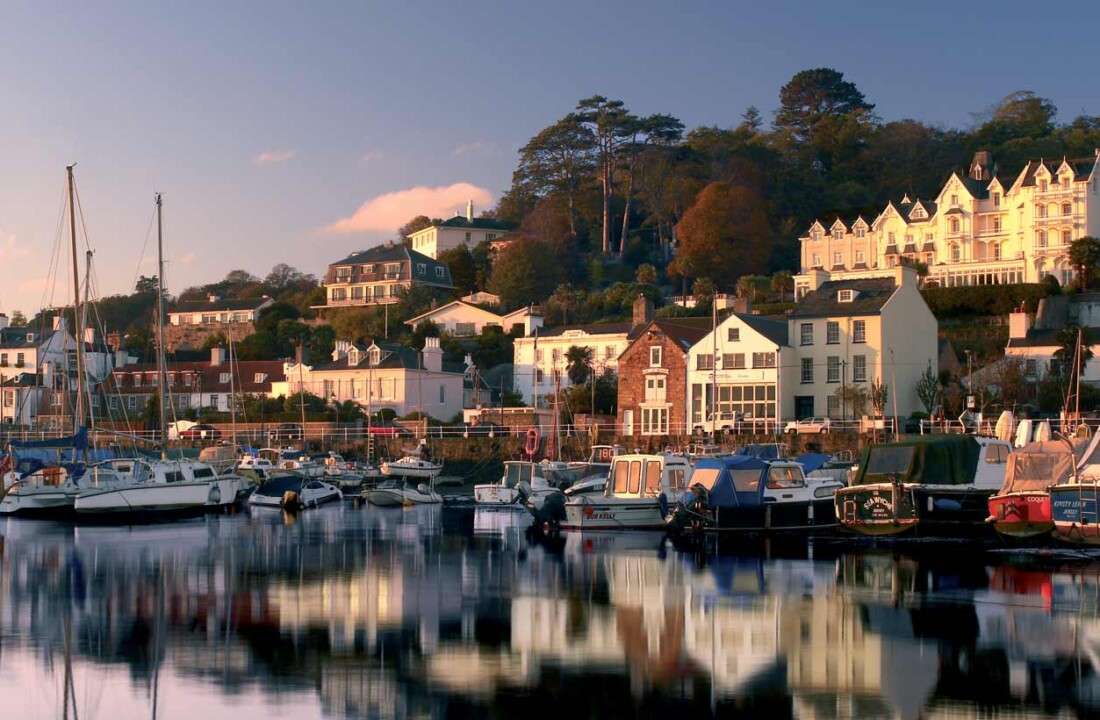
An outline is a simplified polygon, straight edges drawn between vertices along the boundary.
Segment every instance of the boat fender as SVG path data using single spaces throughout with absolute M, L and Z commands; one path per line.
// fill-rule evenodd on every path
M 221 493 L 220 489 L 218 485 L 215 484 L 211 486 L 208 495 L 208 503 L 215 505 L 220 504 L 221 500 Z
M 297 493 L 289 490 L 284 493 L 281 504 L 282 508 L 283 509 L 289 512 L 295 512 L 301 508 L 301 502 Z
M 526 434 L 525 451 L 528 455 L 533 456 L 538 451 L 539 439 L 539 431 L 535 426 L 528 429 Z
M 669 513 L 669 509 L 668 498 L 663 490 L 658 496 L 658 503 L 663 517 L 667 517 Z

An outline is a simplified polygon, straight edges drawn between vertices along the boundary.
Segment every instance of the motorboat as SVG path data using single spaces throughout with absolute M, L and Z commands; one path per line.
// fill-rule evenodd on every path
M 327 482 L 334 484 L 344 490 L 351 490 L 361 487 L 368 476 L 368 472 L 358 469 L 355 464 L 345 459 L 342 455 L 330 451 L 323 461 L 323 479 Z
M 1063 484 L 1073 484 L 1079 463 L 1089 443 L 1083 439 L 1075 442 L 1049 441 L 1031 442 L 1012 451 L 1008 457 L 1005 480 L 1002 488 L 988 500 L 989 516 L 988 520 L 1001 537 L 1012 540 L 1028 540 L 1047 536 L 1055 530 L 1055 523 L 1052 511 L 1051 487 Z M 1071 504 L 1063 502 L 1062 517 L 1067 520 Z M 1069 500 L 1075 494 L 1071 490 Z
M 442 498 L 430 485 L 423 483 L 413 486 L 403 477 L 390 477 L 375 487 L 366 492 L 366 499 L 371 504 L 382 507 L 391 507 L 426 504 L 442 504 Z
M 804 532 L 835 528 L 837 523 L 833 508 L 834 494 L 846 483 L 831 476 L 806 477 L 802 463 L 782 460 L 767 461 L 752 456 L 739 455 L 722 458 L 706 458 L 696 462 L 688 491 L 675 511 L 674 524 L 679 530 L 753 532 Z
M 1100 433 L 1096 433 L 1089 440 L 1071 475 L 1065 481 L 1049 486 L 1050 509 L 1054 527 L 1053 535 L 1056 540 L 1078 545 L 1100 546 L 1100 476 Z M 1067 445 L 1071 441 L 1065 440 L 1062 445 Z
M 73 508 L 80 517 L 140 515 L 172 515 L 204 512 L 227 507 L 236 503 L 243 478 L 235 475 L 218 475 L 212 466 L 197 461 L 135 458 L 111 459 L 88 467 L 89 483 L 95 487 L 77 494 Z M 100 475 L 109 477 L 113 484 L 106 487 L 98 487 Z
M 432 480 L 439 475 L 442 470 L 442 463 L 437 463 L 414 454 L 408 454 L 398 460 L 394 461 L 383 462 L 381 466 L 381 472 L 385 475 L 389 476 L 426 479 Z
M 341 500 L 343 495 L 339 488 L 332 484 L 316 478 L 289 474 L 273 478 L 259 487 L 249 498 L 249 505 L 253 507 L 268 507 L 289 509 L 294 508 L 314 508 L 326 503 Z
M 509 461 L 504 463 L 504 471 L 500 480 L 493 483 L 479 484 L 474 487 L 475 504 L 500 506 L 517 504 L 537 493 L 543 493 L 557 488 L 556 483 L 547 475 L 545 466 L 541 463 L 525 461 Z
M 684 456 L 666 453 L 657 455 L 641 454 L 626 454 L 617 456 L 613 461 L 604 495 L 585 494 L 568 498 L 564 502 L 564 518 L 561 523 L 561 529 L 579 530 L 661 529 L 665 528 L 670 509 L 679 502 L 692 477 L 692 467 Z
M 866 535 L 893 535 L 918 530 L 927 534 L 981 533 L 987 528 L 988 500 L 1003 487 L 1011 444 L 1005 440 L 969 435 L 925 435 L 912 437 L 906 441 L 873 446 L 865 450 L 851 486 L 837 490 L 835 494 L 835 513 L 843 529 Z
M 825 477 L 840 481 L 845 484 L 855 461 L 850 450 L 842 450 L 832 455 L 827 455 L 819 453 L 807 453 L 796 457 L 795 461 L 801 464 L 807 477 Z

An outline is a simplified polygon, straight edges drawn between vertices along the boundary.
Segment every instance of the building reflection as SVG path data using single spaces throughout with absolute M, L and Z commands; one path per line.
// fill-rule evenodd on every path
M 547 703 L 583 702 L 585 712 L 710 715 L 736 711 L 807 718 L 1017 717 L 1095 713 L 1100 690 L 1094 669 L 1100 661 L 1100 566 L 1086 563 L 1035 566 L 868 551 L 845 552 L 833 559 L 680 555 L 653 534 L 570 535 L 551 544 L 529 538 L 523 513 L 423 508 L 387 511 L 346 507 L 321 510 L 289 521 L 281 515 L 209 518 L 191 523 L 125 528 L 68 527 L 8 521 L 0 570 L 0 667 L 55 689 L 69 664 L 77 687 L 97 682 L 96 668 L 124 671 L 130 685 L 98 696 L 94 710 L 109 717 L 120 691 L 128 703 L 151 704 L 151 689 L 167 678 L 201 688 L 204 700 L 227 709 L 249 701 L 302 704 L 304 716 L 407 718 L 466 714 L 501 717 L 546 710 Z M 168 694 L 178 715 L 187 699 Z

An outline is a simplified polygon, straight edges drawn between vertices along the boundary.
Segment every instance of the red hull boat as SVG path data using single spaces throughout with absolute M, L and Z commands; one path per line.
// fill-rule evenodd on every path
M 1024 491 L 995 495 L 988 500 L 990 519 L 999 535 L 1009 539 L 1020 540 L 1034 539 L 1051 533 L 1054 528 L 1049 493 L 1041 491 Z

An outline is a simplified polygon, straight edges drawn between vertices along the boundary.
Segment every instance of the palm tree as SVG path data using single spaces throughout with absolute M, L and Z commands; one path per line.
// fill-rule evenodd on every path
M 755 302 L 759 285 L 758 280 L 758 276 L 752 275 L 744 275 L 739 278 L 737 284 L 738 292 L 741 297 L 746 297 Z
M 1090 236 L 1085 236 L 1072 242 L 1068 252 L 1068 257 L 1075 270 L 1078 289 L 1082 291 L 1087 289 L 1091 281 L 1093 273 L 1100 262 L 1100 239 Z
M 785 295 L 787 291 L 793 291 L 794 284 L 792 275 L 789 271 L 781 270 L 773 274 L 771 278 L 771 290 L 779 294 L 779 302 L 785 302 Z
M 567 362 L 567 374 L 571 382 L 575 386 L 583 385 L 587 382 L 592 373 L 594 353 L 592 347 L 576 346 L 570 346 L 564 356 Z

